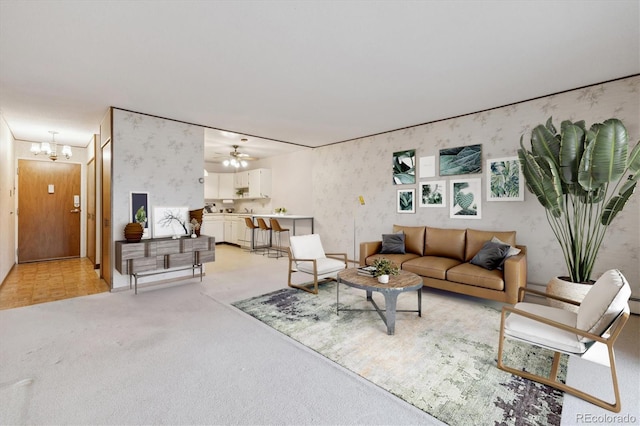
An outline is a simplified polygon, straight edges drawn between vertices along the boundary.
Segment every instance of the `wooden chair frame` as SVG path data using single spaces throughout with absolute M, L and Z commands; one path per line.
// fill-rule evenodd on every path
M 288 268 L 288 286 L 294 288 L 303 290 L 318 295 L 318 286 L 319 282 L 327 282 L 335 279 L 331 277 L 328 277 L 318 280 L 317 265 L 317 259 L 298 259 L 293 257 L 290 248 L 287 248 L 289 265 Z M 311 282 L 303 284 L 293 284 L 291 280 L 292 272 L 298 272 L 296 268 L 294 268 L 294 262 L 313 262 L 313 272 L 314 280 Z M 326 257 L 344 261 L 346 270 L 347 264 L 347 253 L 325 253 Z
M 621 406 L 614 354 L 614 344 L 629 317 L 628 309 L 622 312 L 600 336 L 527 312 L 515 308 L 511 306 L 504 306 L 502 309 L 499 344 L 497 365 L 499 369 L 503 370 L 515 375 L 547 385 L 585 400 L 591 403 L 614 412 L 620 412 Z M 608 352 L 612 382 L 615 399 L 613 404 L 578 389 L 558 381 L 557 376 L 561 354 L 565 353 L 571 356 L 576 356 L 580 357 L 585 354 L 579 354 L 563 351 L 510 336 L 506 337 L 527 343 L 531 345 L 546 348 L 554 351 L 554 358 L 549 376 L 545 377 L 503 365 L 503 344 L 505 336 L 504 325 L 508 313 L 522 316 L 538 322 L 588 338 L 606 345 Z M 548 294 L 543 292 L 525 288 L 520 288 L 518 300 L 522 300 L 525 292 L 538 295 L 576 305 L 581 305 L 572 300 Z

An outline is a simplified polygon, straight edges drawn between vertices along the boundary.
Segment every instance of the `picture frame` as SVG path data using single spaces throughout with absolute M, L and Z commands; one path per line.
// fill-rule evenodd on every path
M 397 213 L 415 213 L 415 188 L 411 189 L 403 189 L 397 190 Z
M 439 172 L 440 176 L 444 176 L 468 174 L 477 174 L 482 172 L 482 144 L 465 146 L 441 149 L 439 153 Z
M 137 214 L 140 209 L 143 209 L 146 220 L 143 223 L 143 230 L 144 230 L 142 238 L 145 239 L 151 238 L 151 215 L 149 201 L 149 193 L 141 191 L 132 191 L 130 194 L 130 209 L 129 222 L 132 223 L 137 222 Z
M 416 156 L 415 149 L 400 151 L 393 153 L 393 181 L 394 185 L 415 184 L 416 182 Z
M 486 195 L 487 201 L 524 201 L 524 178 L 520 162 L 516 155 L 511 157 L 506 157 L 486 160 Z
M 446 180 L 439 180 L 437 181 L 428 181 L 420 182 L 419 193 L 419 206 L 422 207 L 439 208 L 446 207 Z
M 189 224 L 189 208 L 185 206 L 183 207 L 162 207 L 158 206 L 153 208 L 153 232 L 154 238 L 171 237 L 178 237 L 190 235 Z
M 450 207 L 450 218 L 457 219 L 481 219 L 482 198 L 481 183 L 481 178 L 475 178 L 471 179 L 458 179 L 450 180 L 450 192 L 451 196 Z

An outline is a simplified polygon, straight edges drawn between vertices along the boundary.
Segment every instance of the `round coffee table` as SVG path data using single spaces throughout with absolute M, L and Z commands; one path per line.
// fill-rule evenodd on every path
M 416 274 L 401 270 L 398 275 L 390 276 L 389 283 L 383 284 L 378 282 L 377 278 L 359 275 L 357 267 L 340 271 L 337 275 L 337 315 L 341 311 L 376 311 L 380 316 L 387 327 L 387 333 L 392 336 L 395 331 L 396 312 L 417 312 L 421 318 L 422 293 L 423 279 Z M 375 309 L 358 309 L 340 308 L 339 301 L 339 288 L 341 283 L 354 288 L 365 290 L 367 300 L 371 302 Z M 413 291 L 417 291 L 418 301 L 418 310 L 397 310 L 396 308 L 398 295 L 404 292 Z M 372 298 L 372 292 L 376 291 L 383 294 L 385 299 L 385 310 L 380 309 Z

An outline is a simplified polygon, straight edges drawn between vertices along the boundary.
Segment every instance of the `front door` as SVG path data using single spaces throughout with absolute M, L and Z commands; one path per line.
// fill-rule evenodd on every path
M 48 161 L 18 160 L 18 263 L 76 257 L 80 257 L 80 214 L 79 201 L 81 185 L 81 166 L 77 164 Z

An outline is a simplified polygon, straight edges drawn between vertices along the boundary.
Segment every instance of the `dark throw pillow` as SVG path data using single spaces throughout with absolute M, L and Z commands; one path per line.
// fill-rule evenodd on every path
M 502 262 L 509 252 L 510 245 L 488 241 L 483 246 L 479 252 L 471 259 L 470 263 L 484 268 L 490 270 L 496 269 Z
M 382 254 L 405 254 L 405 237 L 404 233 L 397 233 L 393 234 L 382 234 L 382 248 L 380 252 Z

